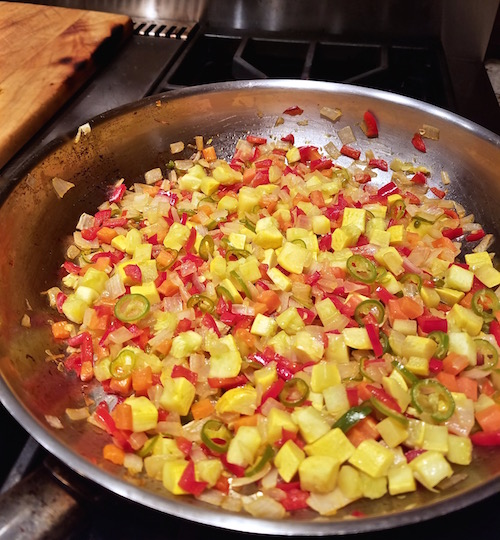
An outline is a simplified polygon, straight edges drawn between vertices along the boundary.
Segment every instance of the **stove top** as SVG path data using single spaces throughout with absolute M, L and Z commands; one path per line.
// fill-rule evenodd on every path
M 422 100 L 455 112 L 500 134 L 500 109 L 485 72 L 467 85 L 462 94 L 456 94 L 462 77 L 447 65 L 439 41 L 387 43 L 330 38 L 324 35 L 319 39 L 247 34 L 231 32 L 216 32 L 212 29 L 166 21 L 159 23 L 137 21 L 135 34 L 116 58 L 81 89 L 40 132 L 0 173 L 8 181 L 0 189 L 4 189 L 25 161 L 51 140 L 75 129 L 90 118 L 110 109 L 149 95 L 184 87 L 219 81 L 268 78 L 296 78 L 348 83 L 386 90 Z M 164 538 L 167 531 L 169 538 L 205 538 L 215 531 L 206 527 L 156 513 L 99 490 L 97 502 L 83 502 L 85 518 L 71 536 L 71 540 L 111 538 Z M 371 539 L 391 540 L 410 533 L 433 538 L 444 532 L 457 540 L 479 535 L 486 539 L 498 537 L 496 511 L 500 504 L 500 494 L 460 511 L 428 521 L 392 530 L 369 533 Z M 0 405 L 0 428 L 8 438 L 8 443 L 2 445 L 0 464 L 0 490 L 5 491 L 47 460 L 46 454 Z M 242 534 L 225 531 L 216 531 L 220 539 L 241 538 Z

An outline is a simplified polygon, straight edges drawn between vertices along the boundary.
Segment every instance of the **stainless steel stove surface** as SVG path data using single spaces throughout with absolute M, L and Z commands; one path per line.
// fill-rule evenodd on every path
M 113 60 L 79 91 L 0 173 L 4 192 L 24 161 L 48 142 L 71 131 L 92 117 L 110 109 L 146 96 L 182 87 L 227 80 L 270 78 L 297 78 L 350 83 L 400 93 L 456 112 L 500 134 L 500 110 L 486 75 L 476 65 L 463 71 L 457 68 L 461 62 L 446 55 L 440 40 L 434 37 L 398 36 L 394 39 L 352 38 L 321 32 L 260 31 L 240 25 L 239 29 L 218 28 L 216 24 L 137 18 L 134 35 Z M 221 539 L 241 538 L 242 534 L 216 530 L 156 513 L 118 498 L 91 484 L 77 480 L 77 491 L 84 494 L 79 516 L 84 516 L 70 536 L 66 530 L 61 537 L 75 539 L 128 538 L 206 538 L 216 534 Z M 436 538 L 443 533 L 454 540 L 476 538 L 498 538 L 497 513 L 500 503 L 500 495 L 496 495 L 463 510 L 428 521 L 387 531 L 369 533 L 369 538 L 391 540 L 406 535 Z M 47 459 L 46 454 L 0 405 L 0 429 L 3 434 L 0 455 L 0 490 L 5 491 Z M 472 70 L 479 73 L 474 82 L 462 83 Z M 0 530 L 0 538 L 8 538 L 9 531 Z M 116 3 L 108 4 L 108 10 L 119 9 Z M 85 7 L 99 9 L 91 1 Z M 60 466 L 49 460 L 51 468 Z

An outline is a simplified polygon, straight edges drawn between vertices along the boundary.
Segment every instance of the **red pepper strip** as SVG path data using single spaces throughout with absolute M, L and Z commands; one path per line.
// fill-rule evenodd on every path
M 245 467 L 230 463 L 227 460 L 227 455 L 225 454 L 220 454 L 219 456 L 222 463 L 225 469 L 231 473 L 238 477 L 243 477 L 245 474 Z
M 64 262 L 63 267 L 68 273 L 79 274 L 81 269 L 79 266 L 69 261 L 65 261 L 67 262 Z
M 378 357 L 382 356 L 383 352 L 383 347 L 380 340 L 378 327 L 372 324 L 367 323 L 365 325 L 375 356 Z
M 313 285 L 317 283 L 321 278 L 321 274 L 319 271 L 315 271 L 313 274 L 307 275 L 305 279 L 305 283 L 312 286 Z
M 178 378 L 182 377 L 186 379 L 194 385 L 196 385 L 198 377 L 198 374 L 185 367 L 181 365 L 174 365 L 171 374 L 171 378 Z
M 110 203 L 116 203 L 120 201 L 123 197 L 124 193 L 126 192 L 126 188 L 125 184 L 119 184 L 121 185 L 115 187 L 111 193 L 108 199 Z
M 369 160 L 369 166 L 373 168 L 377 168 L 383 171 L 388 171 L 388 162 L 382 159 L 374 159 L 374 158 Z
M 317 147 L 313 146 L 303 146 L 299 148 L 300 159 L 302 163 L 311 162 L 322 158 Z
M 450 229 L 446 229 L 442 231 L 441 231 L 443 236 L 452 240 L 459 237 L 463 235 L 463 231 L 462 227 L 456 227 L 458 228 Z
M 294 136 L 292 133 L 289 134 L 281 138 L 281 141 L 286 142 L 290 142 L 288 143 L 294 144 L 295 141 Z
M 389 394 L 381 388 L 368 384 L 366 387 L 370 392 L 372 396 L 373 396 L 386 406 L 391 409 L 399 413 L 402 412 L 400 407 L 396 400 Z
M 397 297 L 382 286 L 377 286 L 375 292 L 378 298 L 385 304 L 386 304 L 391 300 L 395 300 L 398 298 Z
M 474 445 L 479 446 L 500 446 L 500 431 L 490 432 L 486 432 L 480 431 L 470 435 L 470 438 Z
M 124 272 L 126 276 L 130 278 L 134 283 L 135 284 L 142 283 L 142 272 L 139 266 L 134 264 L 129 264 L 131 265 L 126 265 L 123 269 Z
M 350 407 L 353 407 L 359 405 L 359 395 L 357 386 L 347 386 L 346 388 L 346 392 Z
M 303 109 L 298 106 L 294 106 L 287 108 L 283 113 L 291 116 L 295 116 L 300 115 L 303 113 Z
M 196 480 L 195 476 L 195 472 L 194 463 L 191 461 L 189 461 L 187 466 L 184 471 L 178 483 L 179 487 L 185 491 L 198 497 L 207 487 L 207 482 L 201 482 Z
M 498 346 L 500 346 L 500 324 L 496 319 L 490 322 L 489 333 L 493 335 L 495 338 Z
M 400 193 L 400 191 L 398 187 L 394 182 L 390 181 L 390 182 L 386 184 L 379 189 L 377 193 L 378 196 L 384 197 L 388 196 L 392 194 L 396 194 Z
M 353 148 L 352 147 L 344 144 L 340 150 L 341 154 L 356 160 L 359 159 L 360 155 L 361 155 L 361 151 L 358 150 Z
M 332 160 L 327 158 L 319 158 L 321 159 L 312 160 L 310 163 L 310 170 L 313 171 L 317 170 L 319 171 L 331 168 L 333 164 Z
M 301 448 L 304 448 L 305 444 L 303 440 L 299 438 L 298 433 L 282 428 L 282 435 L 280 439 L 273 444 L 277 448 L 281 448 L 288 440 L 292 440 L 295 444 Z
M 215 320 L 211 314 L 207 313 L 206 312 L 201 321 L 202 324 L 208 328 L 214 331 L 218 337 L 221 337 L 221 335 L 218 327 Z
M 412 139 L 412 143 L 415 148 L 419 151 L 423 153 L 427 152 L 426 151 L 426 147 L 421 135 L 419 133 L 415 133 Z
M 305 323 L 306 325 L 310 325 L 314 320 L 316 318 L 316 314 L 313 311 L 306 308 L 299 308 L 301 307 L 297 308 L 297 311 L 299 315 Z
M 83 332 L 75 336 L 71 337 L 67 340 L 68 345 L 72 347 L 80 347 L 81 352 L 82 362 L 87 361 L 93 361 L 93 349 L 92 338 L 89 332 Z
M 482 239 L 485 235 L 486 234 L 484 230 L 480 229 L 479 230 L 472 232 L 468 235 L 466 236 L 465 240 L 469 242 L 476 241 Z
M 103 221 L 103 227 L 115 228 L 118 227 L 124 227 L 126 226 L 128 221 L 126 217 L 121 217 L 117 218 L 111 218 Z
M 176 329 L 176 333 L 180 333 L 185 332 L 191 329 L 192 320 L 185 318 L 179 321 Z
M 417 318 L 417 322 L 419 327 L 423 332 L 428 333 L 435 331 L 441 331 L 446 333 L 448 329 L 447 320 L 444 318 L 437 317 L 430 315 L 423 315 Z
M 210 387 L 213 388 L 231 389 L 236 387 L 243 386 L 247 384 L 248 380 L 245 375 L 241 374 L 235 377 L 223 378 L 208 378 L 207 380 Z
M 373 138 L 378 136 L 378 128 L 376 119 L 372 112 L 367 110 L 364 114 L 363 119 L 365 127 L 365 135 L 369 138 Z
M 414 459 L 425 452 L 427 451 L 423 449 L 413 449 L 408 451 L 404 454 L 407 461 L 409 463 Z
M 99 342 L 99 344 L 102 348 L 106 343 L 107 338 L 111 332 L 124 325 L 120 321 L 116 320 L 112 320 L 111 322 L 104 333 Z
M 94 216 L 95 220 L 95 226 L 99 228 L 102 224 L 104 220 L 111 218 L 112 213 L 111 209 L 105 209 L 107 210 L 102 210 L 97 212 Z
M 175 438 L 176 444 L 179 449 L 185 456 L 189 456 L 190 453 L 192 448 L 193 443 L 186 438 L 182 436 L 179 436 Z
M 277 399 L 285 384 L 285 381 L 282 379 L 278 379 L 266 390 L 262 396 L 261 403 L 256 412 L 260 412 L 261 407 L 268 399 L 272 398 Z
M 426 184 L 426 176 L 421 172 L 417 172 L 411 179 L 412 182 L 416 184 Z
M 443 365 L 442 361 L 436 358 L 431 358 L 429 361 L 429 372 L 434 375 L 438 373 L 443 370 Z
M 94 240 L 97 236 L 97 234 L 101 227 L 95 226 L 87 229 L 83 229 L 81 232 L 82 238 L 88 241 L 90 241 Z
M 263 159 L 255 162 L 255 167 L 258 169 L 267 169 L 272 166 L 273 162 L 271 159 Z
M 196 240 L 197 232 L 195 227 L 191 228 L 190 233 L 185 245 L 186 252 L 190 252 L 194 245 Z
M 267 142 L 267 139 L 263 137 L 251 135 L 248 135 L 246 139 L 250 144 L 255 144 L 259 145 L 264 144 Z
M 446 193 L 443 191 L 435 187 L 431 187 L 430 190 L 435 196 L 441 199 L 442 199 L 445 197 Z
M 114 251 L 116 252 L 98 252 L 93 255 L 91 259 L 91 262 L 96 262 L 99 258 L 104 257 L 109 257 L 111 263 L 115 264 L 119 262 L 124 258 L 125 254 L 119 251 Z
M 133 449 L 125 433 L 117 428 L 114 420 L 110 414 L 106 402 L 101 401 L 95 410 L 94 414 L 104 427 L 107 432 L 112 436 L 116 444 L 126 452 L 132 452 Z

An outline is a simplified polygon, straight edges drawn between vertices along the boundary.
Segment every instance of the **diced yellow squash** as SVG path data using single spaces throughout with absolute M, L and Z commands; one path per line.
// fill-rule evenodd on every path
M 138 432 L 147 431 L 156 428 L 158 420 L 158 410 L 152 402 L 146 396 L 142 396 L 138 397 L 128 397 L 124 402 L 131 407 L 132 415 L 132 424 L 134 432 Z
M 231 413 L 237 413 L 249 416 L 253 415 L 257 406 L 257 391 L 253 386 L 247 385 L 246 386 L 233 388 L 226 391 L 218 401 L 216 405 L 216 411 L 218 414 Z
M 116 235 L 111 241 L 111 246 L 120 251 L 124 253 L 126 251 L 127 243 L 125 235 Z
M 297 408 L 292 414 L 293 420 L 298 424 L 301 435 L 307 443 L 311 443 L 330 431 L 330 425 L 318 411 L 311 406 Z
M 424 440 L 422 444 L 422 448 L 426 450 L 434 450 L 440 452 L 444 454 L 448 451 L 448 431 L 446 426 L 440 425 L 436 425 L 428 423 L 425 423 Z
M 440 296 L 436 290 L 428 287 L 422 286 L 420 290 L 420 295 L 426 307 L 431 308 L 436 308 L 439 304 L 441 300 Z
M 267 265 L 269 269 L 270 269 L 274 268 L 277 264 L 277 257 L 276 253 L 274 249 L 267 249 L 264 251 L 264 255 L 261 261 L 261 263 Z
M 344 338 L 343 334 L 328 334 L 328 345 L 326 351 L 326 360 L 335 362 L 340 363 L 349 363 L 349 354 Z
M 306 330 L 301 330 L 292 337 L 292 345 L 293 349 L 299 358 L 305 361 L 318 361 L 323 357 L 324 349 L 324 345 L 322 339 L 318 338 Z
M 217 205 L 217 209 L 220 210 L 225 210 L 230 214 L 235 212 L 238 208 L 238 199 L 234 197 L 228 195 L 224 195 L 219 201 Z
M 471 366 L 477 365 L 477 348 L 473 338 L 466 332 L 448 332 L 449 344 L 448 351 L 456 353 L 467 357 Z
M 133 254 L 133 259 L 139 262 L 143 262 L 147 261 L 151 259 L 152 251 L 152 244 L 148 243 L 142 243 L 135 247 Z
M 84 285 L 79 285 L 74 294 L 75 297 L 81 300 L 88 306 L 92 305 L 99 297 L 99 293 L 98 293 L 93 289 Z
M 151 305 L 153 305 L 160 302 L 160 297 L 155 284 L 152 280 L 152 282 L 146 283 L 142 285 L 135 285 L 131 286 L 130 290 L 131 294 L 139 294 L 147 298 Z
M 361 230 L 355 226 L 351 225 L 346 226 L 338 228 L 333 231 L 332 236 L 332 243 L 331 241 L 332 249 L 336 252 L 355 245 L 357 242 L 361 234 Z
M 240 250 L 244 250 L 246 244 L 247 238 L 245 234 L 235 233 L 233 232 L 229 234 L 228 238 L 230 246 L 231 246 L 235 249 Z
M 389 232 L 376 229 L 374 229 L 368 236 L 370 243 L 381 247 L 388 247 L 391 242 L 391 236 Z
M 493 264 L 491 258 L 488 252 L 483 251 L 478 253 L 469 253 L 465 255 L 465 260 L 470 269 L 474 272 L 481 266 L 485 265 L 492 268 Z
M 459 304 L 455 304 L 447 314 L 448 324 L 449 324 L 448 329 L 454 331 L 465 331 L 472 336 L 476 336 L 480 333 L 483 326 L 484 320 L 483 318 L 475 313 L 470 309 L 466 308 Z
M 410 467 L 412 468 L 414 476 L 423 486 L 430 490 L 431 490 L 441 481 L 452 476 L 453 470 L 442 453 L 434 451 L 427 451 L 414 458 L 410 463 Z
M 288 163 L 294 163 L 298 161 L 300 161 L 300 152 L 298 148 L 294 146 L 290 147 L 292 148 L 289 148 L 286 154 L 286 158 Z
M 222 184 L 227 185 L 231 185 L 240 182 L 242 179 L 242 173 L 231 168 L 227 162 L 220 162 L 220 165 L 219 165 L 213 169 L 212 174 L 213 178 Z
M 312 216 L 312 228 L 314 233 L 318 235 L 322 235 L 329 234 L 331 230 L 331 225 L 330 221 L 326 216 L 322 215 Z
M 272 282 L 281 290 L 287 292 L 291 291 L 292 287 L 292 281 L 282 272 L 277 268 L 273 268 L 269 269 L 267 273 Z
M 89 268 L 79 282 L 79 286 L 86 286 L 90 288 L 95 290 L 97 293 L 101 294 L 104 290 L 108 281 L 109 281 L 109 277 L 106 272 L 93 268 Z
M 388 272 L 382 276 L 381 281 L 381 285 L 385 287 L 391 294 L 396 294 L 402 291 L 402 288 L 400 283 L 396 278 L 391 272 Z
M 434 258 L 431 263 L 428 267 L 432 276 L 438 277 L 439 276 L 444 276 L 444 274 L 450 265 L 450 261 L 438 258 Z
M 339 370 L 336 363 L 322 361 L 312 367 L 311 380 L 311 389 L 315 392 L 323 392 L 326 388 L 340 384 L 341 380 Z
M 417 321 L 409 319 L 395 319 L 392 326 L 394 330 L 405 335 L 417 335 Z
M 174 222 L 169 229 L 164 239 L 163 243 L 165 247 L 177 250 L 179 251 L 185 244 L 190 234 L 190 229 L 189 227 L 178 222 Z
M 448 434 L 448 449 L 446 453 L 446 457 L 449 462 L 460 465 L 469 465 L 472 460 L 472 443 L 469 437 L 455 435 L 453 434 Z
M 238 193 L 238 216 L 240 219 L 245 216 L 246 213 L 252 213 L 253 209 L 258 205 L 261 197 L 259 193 L 253 188 L 247 186 L 243 186 Z
M 179 482 L 188 464 L 188 462 L 184 459 L 177 459 L 175 460 L 168 460 L 164 462 L 163 469 L 163 484 L 166 489 L 174 495 L 183 495 L 188 493 L 186 491 L 179 487 Z
M 261 246 L 263 249 L 276 249 L 282 246 L 284 239 L 282 234 L 279 229 L 275 226 L 270 226 L 269 228 L 259 231 L 256 235 L 253 241 L 257 245 Z
M 350 465 L 345 464 L 340 467 L 337 483 L 343 494 L 350 499 L 356 500 L 362 496 L 362 490 L 360 474 L 358 470 Z
M 474 272 L 477 277 L 486 287 L 493 288 L 497 287 L 500 283 L 500 272 L 496 268 L 486 265 L 482 265 L 474 271 Z
M 366 223 L 366 210 L 362 208 L 354 208 L 348 207 L 344 209 L 342 224 L 342 227 L 345 227 L 349 225 L 353 225 L 357 227 L 364 234 Z
M 152 454 L 158 456 L 164 456 L 170 459 L 183 459 L 185 456 L 183 452 L 179 448 L 175 440 L 171 438 L 159 436 L 153 446 Z
M 315 307 L 318 315 L 323 325 L 326 329 L 330 329 L 332 324 L 338 319 L 339 312 L 335 305 L 330 298 L 325 298 L 320 300 L 315 303 Z
M 386 475 L 375 478 L 361 471 L 360 472 L 360 479 L 362 492 L 362 496 L 371 500 L 378 499 L 384 496 L 387 492 L 387 479 Z
M 275 334 L 278 325 L 275 319 L 271 317 L 266 316 L 260 313 L 258 313 L 255 318 L 251 327 L 250 332 L 255 335 L 263 337 L 270 337 Z
M 390 233 L 390 243 L 393 244 L 398 244 L 404 241 L 405 237 L 405 229 L 403 225 L 394 225 L 390 227 L 386 230 Z
M 253 283 L 261 279 L 261 274 L 259 268 L 259 264 L 258 260 L 254 257 L 250 255 L 239 267 L 239 272 L 242 278 L 245 280 Z
M 405 366 L 408 370 L 416 375 L 420 376 L 425 377 L 429 375 L 429 358 L 427 358 L 416 356 L 410 356 L 407 361 Z
M 340 428 L 334 428 L 312 443 L 305 446 L 304 449 L 307 455 L 325 455 L 333 457 L 341 463 L 343 463 L 349 459 L 355 451 L 355 447 L 349 440 Z
M 437 343 L 431 339 L 419 336 L 409 335 L 411 336 L 406 336 L 402 345 L 403 356 L 408 357 L 412 356 L 430 359 L 433 355 L 437 348 Z
M 379 249 L 374 254 L 375 259 L 379 264 L 383 266 L 392 273 L 398 275 L 403 272 L 403 260 L 401 256 L 397 250 L 394 247 L 390 246 Z
M 254 371 L 254 381 L 255 387 L 263 391 L 267 390 L 278 378 L 276 366 L 272 364 L 272 363 L 260 369 Z
M 233 336 L 229 334 L 207 344 L 206 348 L 210 355 L 210 362 L 209 377 L 224 378 L 234 377 L 238 375 L 241 368 L 242 358 Z
M 350 406 L 345 387 L 342 383 L 337 385 L 328 387 L 323 390 L 323 394 L 325 406 L 328 412 L 331 413 L 334 418 L 339 419 L 350 407 Z
M 306 248 L 291 242 L 285 242 L 278 256 L 278 264 L 291 273 L 302 274 L 304 267 L 307 267 L 311 261 L 311 254 Z
M 390 448 L 394 448 L 400 445 L 404 441 L 406 440 L 408 433 L 405 427 L 399 422 L 389 417 L 386 417 L 376 425 L 376 428 L 382 437 L 384 441 Z
M 298 469 L 301 489 L 305 491 L 309 491 L 313 493 L 329 493 L 336 487 L 337 480 L 340 464 L 338 460 L 330 456 L 314 455 L 305 458 L 300 464 Z
M 200 188 L 203 193 L 207 196 L 211 196 L 212 194 L 216 192 L 220 185 L 218 181 L 211 177 L 206 177 L 201 180 Z
M 474 273 L 460 266 L 454 264 L 449 267 L 445 273 L 445 283 L 446 287 L 465 292 L 467 292 L 471 290 L 474 278 Z
M 262 440 L 258 427 L 252 426 L 241 426 L 231 440 L 229 446 L 227 454 L 227 461 L 232 464 L 245 467 L 253 463 L 255 459 L 258 450 L 261 444 Z
M 195 476 L 198 481 L 207 482 L 209 489 L 215 486 L 222 472 L 223 468 L 222 462 L 218 459 L 206 459 L 195 462 Z
M 407 428 L 408 436 L 404 444 L 412 448 L 421 448 L 424 440 L 425 428 L 425 423 L 422 421 L 413 418 L 409 418 Z
M 394 398 L 403 412 L 406 410 L 411 400 L 409 395 L 408 388 L 403 378 L 397 370 L 392 370 L 390 377 L 382 377 L 382 385 L 386 392 Z
M 142 243 L 142 236 L 138 229 L 132 228 L 127 232 L 126 237 L 126 245 L 125 249 L 128 254 L 132 255 L 134 252 L 136 247 Z
M 160 397 L 160 404 L 165 410 L 177 413 L 182 416 L 186 416 L 189 412 L 195 396 L 196 392 L 194 385 L 189 381 L 183 377 L 172 378 L 168 377 L 162 377 L 162 381 L 164 389 Z
M 401 464 L 390 468 L 388 472 L 388 490 L 391 495 L 397 495 L 414 491 L 416 490 L 416 484 L 411 467 L 405 464 Z
M 219 285 L 226 291 L 228 292 L 231 297 L 233 303 L 239 304 L 243 303 L 243 298 L 230 279 L 226 278 L 224 279 L 223 279 Z
M 440 288 L 435 288 L 435 290 L 438 294 L 442 302 L 452 306 L 457 303 L 461 301 L 465 295 L 464 291 L 459 291 L 455 289 L 451 289 L 447 287 Z
M 361 442 L 353 454 L 349 459 L 349 463 L 368 475 L 373 478 L 379 478 L 387 475 L 389 468 L 392 464 L 395 456 L 391 450 L 383 446 L 373 439 L 366 439 Z
M 388 205 L 392 204 L 396 201 L 401 199 L 402 201 L 402 196 L 398 194 L 392 194 L 387 197 L 387 201 Z
M 290 307 L 283 311 L 277 318 L 276 316 L 276 321 L 279 327 L 286 332 L 291 335 L 295 334 L 304 328 L 305 324 L 303 320 L 295 307 Z
M 280 475 L 285 482 L 290 482 L 297 472 L 301 463 L 306 457 L 304 451 L 291 440 L 288 440 L 279 450 L 274 459 L 274 463 Z
M 203 342 L 201 335 L 194 331 L 191 330 L 183 332 L 173 338 L 171 350 L 171 353 L 175 358 L 180 359 L 185 358 L 199 350 Z
M 343 329 L 342 334 L 346 345 L 351 348 L 361 350 L 368 350 L 372 349 L 372 345 L 367 332 L 364 327 L 355 328 L 357 327 L 350 327 Z
M 225 258 L 217 254 L 210 262 L 210 272 L 214 275 L 220 278 L 224 278 L 226 275 L 227 264 Z
M 267 441 L 272 444 L 282 438 L 282 434 L 283 430 L 289 431 L 296 434 L 299 428 L 297 424 L 293 419 L 291 414 L 288 412 L 277 408 L 273 408 L 269 411 L 267 426 Z

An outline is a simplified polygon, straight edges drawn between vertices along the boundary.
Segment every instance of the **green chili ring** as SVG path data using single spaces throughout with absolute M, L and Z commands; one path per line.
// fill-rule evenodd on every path
M 398 199 L 389 205 L 389 218 L 396 220 L 400 219 L 405 215 L 406 207 L 405 203 L 404 203 L 403 199 Z
M 452 415 L 455 410 L 455 403 L 452 395 L 448 389 L 435 379 L 425 379 L 419 381 L 413 385 L 410 391 L 411 395 L 412 405 L 419 413 L 423 413 L 429 415 L 435 421 L 439 423 L 448 420 Z
M 440 331 L 436 330 L 429 333 L 427 338 L 431 339 L 437 343 L 437 348 L 433 356 L 438 359 L 441 360 L 445 358 L 448 352 L 449 344 L 449 337 L 447 333 Z
M 497 349 L 488 341 L 479 338 L 474 340 L 476 346 L 478 357 L 480 354 L 484 362 L 480 367 L 484 370 L 490 370 L 495 368 L 498 362 L 499 357 Z
M 150 304 L 149 300 L 144 296 L 140 294 L 126 294 L 120 298 L 115 305 L 114 309 L 114 313 L 117 318 L 118 319 L 123 322 L 134 322 L 141 319 L 149 312 Z
M 373 283 L 377 276 L 377 271 L 376 267 L 370 260 L 365 257 L 361 255 L 353 255 L 348 258 L 346 263 L 346 267 L 350 275 L 355 279 L 360 281 L 364 283 Z
M 226 253 L 226 261 L 229 261 L 231 256 L 233 256 L 237 258 L 238 259 L 243 258 L 247 258 L 250 254 L 249 252 L 243 249 L 229 249 Z
M 419 381 L 418 377 L 405 367 L 401 362 L 397 360 L 393 360 L 391 363 L 394 368 L 401 374 L 408 384 L 413 385 Z
M 246 297 L 251 299 L 251 294 L 247 284 L 240 274 L 235 270 L 230 271 L 230 275 L 236 283 L 234 284 L 238 286 L 238 287 L 246 296 Z
M 376 410 L 385 416 L 391 418 L 399 423 L 404 426 L 408 426 L 409 422 L 407 417 L 384 404 L 383 402 L 373 396 L 370 397 L 370 402 Z
M 406 284 L 409 283 L 416 285 L 417 288 L 419 291 L 422 286 L 422 278 L 418 274 L 412 273 L 407 273 L 402 276 L 399 281 Z
M 483 318 L 487 322 L 492 322 L 495 318 L 495 312 L 500 309 L 500 301 L 493 291 L 489 289 L 481 289 L 474 294 L 472 298 L 471 305 L 472 308 L 475 313 Z
M 287 407 L 296 407 L 301 405 L 305 402 L 309 395 L 309 386 L 303 379 L 295 377 L 286 381 L 285 384 L 278 397 L 281 403 Z
M 206 313 L 210 313 L 214 311 L 215 305 L 213 301 L 208 297 L 204 295 L 198 294 L 194 294 L 188 299 L 187 304 L 188 308 L 194 307 L 198 307 L 202 312 Z
M 226 425 L 217 420 L 211 419 L 206 422 L 203 426 L 200 434 L 202 442 L 211 450 L 218 453 L 223 453 L 227 452 L 232 435 Z
M 244 473 L 246 477 L 251 477 L 258 473 L 262 471 L 265 466 L 274 456 L 274 451 L 271 445 L 269 443 L 265 448 L 263 453 L 259 460 L 252 466 L 247 468 Z
M 207 234 L 202 239 L 199 246 L 198 251 L 199 256 L 204 260 L 208 260 L 210 255 L 212 255 L 214 248 L 214 241 L 211 235 Z
M 117 380 L 123 380 L 129 377 L 132 373 L 134 369 L 136 362 L 136 355 L 133 351 L 128 349 L 123 349 L 119 354 L 110 364 L 109 368 L 112 377 Z
M 366 404 L 361 405 L 352 407 L 334 423 L 333 428 L 340 428 L 345 434 L 360 421 L 369 416 L 373 411 L 372 407 Z
M 359 325 L 364 326 L 364 322 L 366 317 L 370 315 L 370 314 L 374 316 L 376 324 L 380 325 L 383 324 L 385 316 L 385 309 L 383 305 L 379 300 L 373 299 L 367 299 L 358 304 L 355 309 L 354 313 L 354 317 L 356 321 Z

